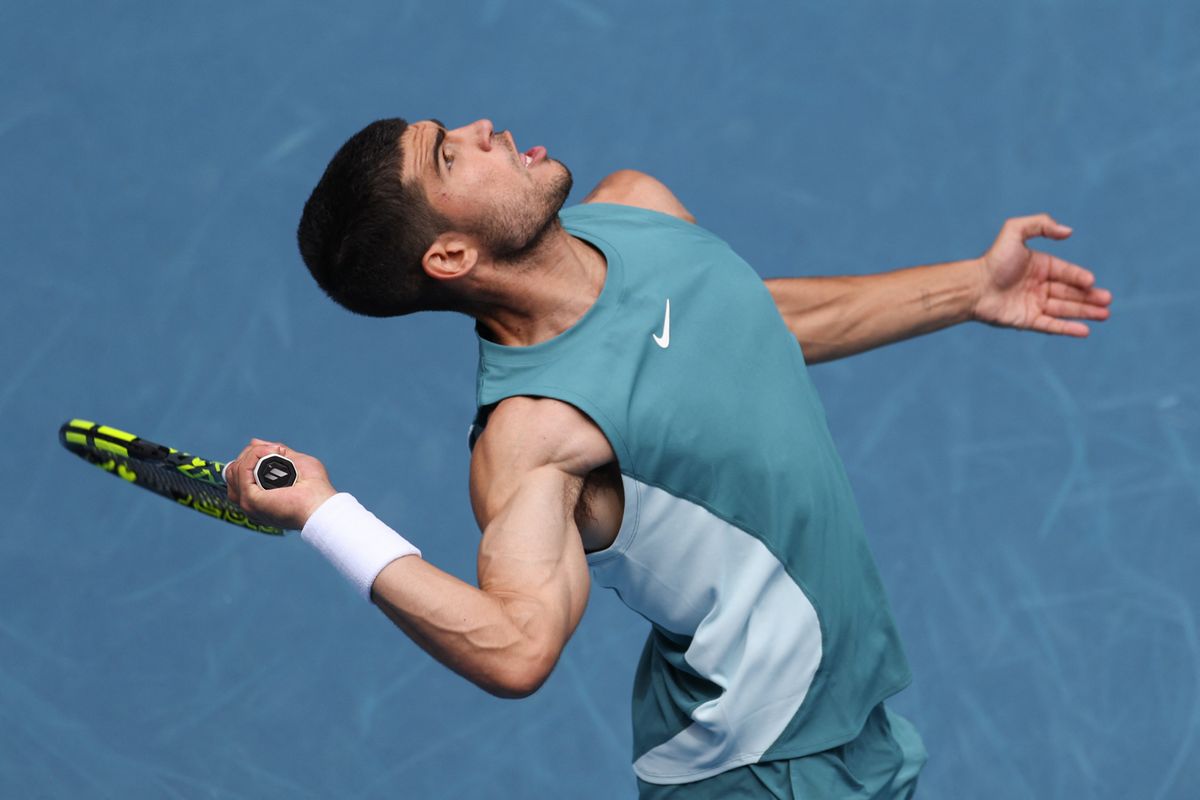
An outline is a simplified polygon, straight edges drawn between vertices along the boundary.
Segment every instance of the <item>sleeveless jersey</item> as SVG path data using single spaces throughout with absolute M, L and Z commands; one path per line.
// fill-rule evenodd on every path
M 607 261 L 606 281 L 595 304 L 568 331 L 529 347 L 508 347 L 480 338 L 475 441 L 495 403 L 515 394 L 555 398 L 579 408 L 604 432 L 619 461 L 624 491 L 624 513 L 618 536 L 609 549 L 587 555 L 595 583 L 611 588 L 652 625 L 634 680 L 634 772 L 650 783 L 690 783 L 747 763 L 808 755 L 853 740 L 873 707 L 908 684 L 910 674 L 847 479 L 798 346 L 759 276 L 719 238 L 700 227 L 657 212 L 617 205 L 587 204 L 561 213 L 564 229 L 600 249 Z

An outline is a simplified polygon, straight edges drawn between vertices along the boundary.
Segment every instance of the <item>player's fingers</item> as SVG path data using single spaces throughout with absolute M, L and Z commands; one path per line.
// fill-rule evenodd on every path
M 261 458 L 267 455 L 276 454 L 284 456 L 288 456 L 291 452 L 287 446 L 280 442 L 261 440 L 254 440 L 257 445 L 255 452 L 257 458 Z
M 1095 285 L 1095 277 L 1092 272 L 1080 266 L 1061 259 L 1051 257 L 1049 264 L 1049 277 L 1053 280 L 1064 282 L 1084 289 L 1088 289 Z
M 1040 236 L 1058 240 L 1065 239 L 1071 235 L 1072 231 L 1070 227 L 1057 222 L 1048 214 L 1043 213 L 1034 215 L 1009 219 L 1005 224 L 1005 228 L 1014 231 L 1023 240 Z
M 251 443 L 255 445 L 282 446 L 282 443 L 274 440 L 269 440 L 256 438 L 252 438 Z
M 254 503 L 257 493 L 262 491 L 258 485 L 254 475 L 255 467 L 263 456 L 273 451 L 268 445 L 260 444 L 253 444 L 239 460 L 237 467 L 237 483 L 239 495 L 239 503 L 248 513 L 254 511 Z
M 278 455 L 287 456 L 291 451 L 286 446 L 281 443 L 273 442 L 263 442 L 253 448 L 250 454 L 253 459 L 255 464 L 261 459 L 269 455 Z
M 240 505 L 240 487 L 238 477 L 239 457 L 232 460 L 226 464 L 223 470 L 222 475 L 226 483 L 228 499 L 232 502 Z
M 253 438 L 250 442 L 242 451 L 236 460 L 240 462 L 243 469 L 248 458 L 259 458 L 269 453 L 275 453 L 280 452 L 285 449 L 282 444 L 257 438 Z
M 1070 336 L 1082 338 L 1088 336 L 1089 332 L 1088 326 L 1082 322 L 1066 319 L 1061 319 L 1046 315 L 1042 315 L 1035 319 L 1031 326 L 1033 330 L 1049 334 Z
M 254 467 L 261 455 L 260 451 L 265 447 L 275 447 L 274 443 L 253 437 L 237 457 L 229 462 L 224 471 L 224 476 L 228 489 L 227 493 L 232 501 L 240 504 L 245 491 L 246 483 L 254 484 L 253 471 Z
M 279 442 L 268 440 L 258 439 L 256 438 L 251 440 L 251 446 L 256 447 L 274 448 L 270 452 L 278 452 L 282 449 L 285 449 L 283 444 Z
M 235 460 L 239 463 L 239 467 L 244 467 L 245 460 L 253 452 L 256 447 L 260 446 L 262 440 L 252 439 L 243 449 Z
M 1062 283 L 1053 283 L 1049 285 L 1049 297 L 1053 299 L 1068 300 L 1078 302 L 1085 302 L 1090 293 L 1087 290 L 1081 289 L 1074 286 Z
M 1045 309 L 1046 313 L 1052 316 L 1060 318 L 1103 320 L 1108 318 L 1109 312 L 1107 308 L 1079 302 L 1051 299 L 1046 302 Z
M 1107 310 L 1112 298 L 1111 293 L 1106 290 L 1092 288 L 1087 290 L 1060 283 L 1050 283 L 1049 288 L 1049 298 L 1053 299 L 1073 301 L 1086 304 Z
M 1099 306 L 1109 306 L 1112 297 L 1111 293 L 1106 290 L 1093 288 L 1085 289 L 1062 283 L 1049 283 L 1049 296 L 1053 298 L 1083 302 Z
M 227 493 L 231 501 L 237 503 L 239 494 L 240 484 L 240 476 L 239 472 L 242 468 L 245 458 L 247 454 L 253 446 L 253 443 L 245 447 L 238 455 L 227 463 L 223 470 L 223 476 L 227 485 Z

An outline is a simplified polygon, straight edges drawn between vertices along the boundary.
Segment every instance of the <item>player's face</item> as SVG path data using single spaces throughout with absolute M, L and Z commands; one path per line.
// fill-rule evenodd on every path
M 505 258 L 518 254 L 536 241 L 555 219 L 571 188 L 571 175 L 562 163 L 548 157 L 544 147 L 538 146 L 519 152 L 512 135 L 508 131 L 497 132 L 486 118 L 450 131 L 435 119 L 411 124 L 404 134 L 404 179 L 419 179 L 433 208 L 448 219 L 456 230 L 478 236 L 494 257 Z

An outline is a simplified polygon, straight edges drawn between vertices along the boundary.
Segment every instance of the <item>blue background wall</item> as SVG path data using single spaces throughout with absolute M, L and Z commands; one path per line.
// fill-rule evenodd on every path
M 655 173 L 766 276 L 865 272 L 982 253 L 1006 216 L 1049 210 L 1076 228 L 1075 238 L 1047 249 L 1094 269 L 1116 296 L 1113 318 L 1084 343 L 969 326 L 813 370 L 854 483 L 917 677 L 893 704 L 920 726 L 931 752 L 921 795 L 932 798 L 1189 798 L 1200 785 L 1200 581 L 1200 390 L 1196 232 L 1200 202 L 1200 6 L 1193 2 L 661 2 L 657 0 L 446 3 L 9 3 L 0 8 L 0 262 L 4 525 L 0 529 L 0 795 L 7 797 L 631 797 L 628 691 L 646 623 L 599 592 L 549 684 L 526 702 L 497 701 L 444 670 L 395 631 L 300 540 L 250 536 L 121 485 L 61 451 L 54 436 L 62 420 L 81 415 L 214 458 L 232 456 L 251 435 L 278 439 L 323 458 L 336 481 L 421 545 L 430 560 L 470 580 L 477 537 L 465 492 L 475 350 L 470 324 L 447 314 L 389 321 L 356 319 L 326 301 L 303 271 L 292 238 L 300 207 L 331 153 L 353 131 L 377 116 L 438 117 L 454 125 L 487 115 L 525 146 L 543 142 L 575 171 L 578 197 L 612 168 L 635 167 Z

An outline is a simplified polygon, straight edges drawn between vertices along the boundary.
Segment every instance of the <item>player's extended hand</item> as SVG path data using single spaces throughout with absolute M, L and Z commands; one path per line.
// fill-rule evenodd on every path
M 250 443 L 229 466 L 227 477 L 229 499 L 243 509 L 251 519 L 284 529 L 301 529 L 318 507 L 336 493 L 321 462 L 311 456 L 289 449 L 280 443 L 252 439 Z M 296 483 L 290 487 L 267 490 L 260 488 L 255 482 L 253 470 L 259 459 L 268 454 L 283 454 L 292 460 L 298 473 Z
M 1108 318 L 1112 296 L 1108 290 L 1096 288 L 1094 275 L 1082 267 L 1028 248 L 1025 241 L 1038 236 L 1061 240 L 1070 237 L 1072 229 L 1055 221 L 1047 214 L 1008 219 L 992 246 L 981 259 L 983 283 L 973 314 L 976 320 L 993 325 L 1027 329 L 1045 333 L 1082 337 L 1089 335 L 1089 327 L 1082 320 L 1102 321 Z

